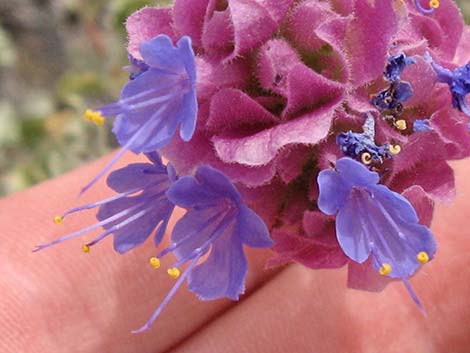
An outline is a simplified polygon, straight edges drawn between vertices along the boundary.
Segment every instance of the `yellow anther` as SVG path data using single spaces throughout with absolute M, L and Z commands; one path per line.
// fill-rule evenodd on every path
M 174 267 L 175 268 L 171 268 L 167 270 L 168 275 L 174 279 L 177 279 L 180 275 L 180 270 L 178 268 Z
M 438 0 L 430 0 L 429 2 L 429 6 L 432 8 L 436 9 L 439 8 L 440 4 L 440 1 Z
M 93 119 L 93 122 L 97 125 L 103 125 L 105 121 L 105 120 L 100 114 L 99 116 L 95 116 Z
M 159 259 L 158 258 L 154 256 L 149 259 L 149 262 L 152 268 L 158 269 L 159 268 L 161 264 Z
M 372 163 L 372 158 L 370 153 L 366 152 L 365 152 L 361 154 L 361 160 L 363 164 L 368 165 Z
M 60 216 L 58 215 L 53 218 L 53 222 L 57 225 L 59 225 L 63 223 L 63 218 Z
M 379 272 L 381 275 L 385 276 L 390 274 L 392 270 L 392 268 L 390 264 L 385 263 L 380 267 Z
M 93 110 L 89 109 L 87 109 L 84 114 L 84 118 L 89 121 L 92 121 L 93 120 L 94 112 Z
M 405 120 L 399 120 L 395 121 L 394 125 L 397 129 L 402 131 L 407 129 L 407 124 Z
M 90 251 L 90 246 L 86 244 L 85 243 L 82 247 L 82 251 L 85 253 L 89 253 Z
M 86 120 L 94 122 L 97 125 L 103 125 L 105 120 L 103 116 L 102 116 L 100 112 L 91 110 L 92 109 L 87 109 L 85 112 L 84 116 Z
M 400 153 L 401 152 L 401 148 L 400 145 L 390 145 L 389 150 L 391 154 L 396 155 Z
M 417 257 L 418 262 L 422 264 L 426 264 L 429 260 L 429 256 L 426 252 L 422 251 L 418 253 L 416 257 Z

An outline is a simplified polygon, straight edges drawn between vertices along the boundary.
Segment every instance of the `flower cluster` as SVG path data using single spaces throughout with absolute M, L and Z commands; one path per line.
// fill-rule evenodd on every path
M 171 244 L 149 260 L 152 267 L 160 267 L 160 259 L 171 251 L 178 259 L 168 273 L 179 280 L 142 330 L 147 329 L 186 279 L 190 290 L 205 300 L 227 297 L 235 300 L 243 291 L 247 267 L 242 245 L 274 248 L 269 267 L 295 261 L 313 269 L 348 266 L 348 287 L 366 290 L 382 290 L 390 280 L 401 279 L 419 308 L 424 309 L 408 280 L 422 265 L 433 259 L 437 246 L 430 229 L 435 200 L 450 200 L 454 194 L 454 175 L 447 161 L 470 156 L 470 139 L 468 128 L 470 81 L 469 48 L 470 32 L 453 0 L 431 0 L 427 8 L 418 0 L 300 0 L 177 0 L 168 8 L 145 8 L 131 15 L 127 21 L 130 78 L 117 102 L 86 112 L 86 118 L 101 125 L 106 117 L 115 116 L 113 131 L 123 148 L 99 175 L 83 188 L 83 192 L 108 171 L 125 150 L 147 154 L 151 163 L 132 164 L 109 175 L 107 184 L 119 194 L 111 198 L 68 211 L 66 215 L 86 208 L 99 207 L 99 223 L 38 248 L 54 244 L 100 226 L 106 228 L 102 236 L 85 246 L 84 250 L 109 234 L 114 234 L 116 251 L 123 252 L 137 246 L 155 231 L 155 246 L 160 243 L 175 204 L 188 210 L 172 230 Z M 161 163 L 160 153 L 170 161 L 166 166 Z

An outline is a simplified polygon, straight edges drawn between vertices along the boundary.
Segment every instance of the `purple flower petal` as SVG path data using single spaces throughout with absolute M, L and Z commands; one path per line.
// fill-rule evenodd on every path
M 197 95 L 201 104 L 210 98 L 220 90 L 226 87 L 229 87 L 233 89 L 242 89 L 247 87 L 251 78 L 250 73 L 249 61 L 241 59 L 242 60 L 234 60 L 229 63 L 223 64 L 210 61 L 206 58 L 198 57 L 196 58 L 197 76 Z
M 302 62 L 298 54 L 285 40 L 277 39 L 273 39 L 268 41 L 260 48 L 256 66 L 257 76 L 263 88 L 287 97 L 288 93 L 288 88 L 287 79 L 293 67 Z
M 169 8 L 160 8 L 146 7 L 141 10 L 136 12 L 129 16 L 126 22 L 126 27 L 129 39 L 128 50 L 129 54 L 138 59 L 142 59 L 142 57 L 139 49 L 142 42 L 146 41 L 160 34 L 165 34 L 174 39 L 173 35 L 173 30 L 171 25 L 172 21 L 172 10 Z
M 124 149 L 129 149 L 136 153 L 151 152 L 164 146 L 171 140 L 179 125 L 181 125 L 180 135 L 185 140 L 189 140 L 194 132 L 196 123 L 197 109 L 197 103 L 195 89 L 196 73 L 194 55 L 189 37 L 182 37 L 175 48 L 170 38 L 165 35 L 160 35 L 150 40 L 142 42 L 140 48 L 144 61 L 149 67 L 146 71 L 127 83 L 123 89 L 120 101 L 97 109 L 104 116 L 117 115 L 113 128 L 113 132 Z
M 398 15 L 394 10 L 392 2 L 388 0 L 377 0 L 373 2 L 366 0 L 356 0 L 354 10 L 354 18 L 348 27 L 346 40 L 351 66 L 352 80 L 355 87 L 360 86 L 375 79 L 381 75 L 387 58 L 387 51 L 389 50 L 391 41 L 397 30 L 398 21 L 397 19 Z
M 336 219 L 336 229 L 338 242 L 347 256 L 355 262 L 362 263 L 368 259 L 371 253 L 371 243 L 374 239 L 369 239 L 369 234 L 367 229 L 367 225 L 364 221 L 365 214 L 361 213 L 359 206 L 359 202 L 355 196 L 355 192 L 353 190 L 349 199 L 339 209 Z M 320 196 L 323 191 L 320 184 Z
M 288 184 L 296 178 L 301 175 L 306 162 L 312 153 L 312 149 L 306 145 L 296 145 L 290 146 L 280 151 L 279 155 L 276 159 L 277 171 L 282 179 L 284 183 Z
M 318 185 L 320 186 L 321 192 L 318 199 L 318 206 L 321 211 L 328 215 L 332 215 L 336 214 L 339 208 L 343 207 L 347 200 L 351 188 L 346 184 L 341 176 L 336 172 L 332 170 L 322 170 L 318 176 Z
M 218 155 L 224 162 L 229 163 L 234 162 L 251 166 L 260 166 L 265 165 L 271 161 L 276 156 L 280 149 L 288 145 L 297 143 L 308 144 L 316 144 L 326 137 L 330 128 L 333 115 L 334 107 L 329 106 L 325 109 L 320 109 L 297 118 L 278 125 L 270 129 L 267 129 L 248 137 L 237 138 L 231 137 L 222 137 L 216 136 L 212 138 Z
M 326 246 L 333 247 L 339 246 L 335 234 L 335 221 L 334 217 L 326 215 L 320 211 L 305 211 L 303 215 L 302 226 L 304 230 L 307 237 L 317 242 Z
M 256 187 L 264 184 L 270 181 L 276 173 L 275 165 L 274 161 L 263 166 L 253 167 L 248 166 L 237 163 L 226 164 L 217 157 L 214 150 L 213 145 L 206 132 L 200 130 L 197 129 L 191 141 L 185 143 L 177 135 L 163 151 L 165 155 L 170 159 L 180 175 L 191 173 L 195 166 L 205 163 L 211 165 L 224 173 L 235 183 L 242 183 L 247 186 Z
M 245 289 L 245 279 L 247 271 L 247 262 L 243 250 L 242 243 L 235 238 L 231 238 L 224 241 L 222 240 L 214 243 L 208 258 L 201 264 L 197 265 L 191 272 L 188 278 L 189 289 L 198 295 L 199 299 L 206 300 L 218 299 L 222 297 L 226 297 L 233 300 L 238 300 L 240 294 L 243 294 Z
M 273 243 L 269 236 L 269 232 L 263 220 L 252 210 L 245 206 L 243 206 L 238 209 L 239 212 L 237 216 L 237 223 L 239 227 L 238 231 L 241 241 L 248 246 L 256 248 L 264 248 L 271 247 Z
M 257 127 L 260 129 L 272 126 L 280 120 L 249 96 L 240 90 L 230 89 L 222 89 L 211 98 L 210 111 L 206 126 L 209 132 L 217 131 L 218 135 L 230 134 L 231 131 L 242 130 L 245 126 L 245 130 L 253 130 Z M 233 121 L 233 116 L 237 117 L 236 121 Z
M 199 210 L 195 210 L 188 212 L 178 220 L 172 232 L 171 237 L 172 245 L 175 246 L 173 252 L 178 260 L 184 259 L 191 255 L 194 250 L 200 248 L 220 226 L 220 222 L 224 220 L 224 209 L 219 209 L 215 208 L 203 208 Z
M 433 87 L 435 83 L 432 72 L 432 67 L 421 57 L 417 57 L 415 65 L 409 65 L 403 73 L 402 75 L 402 79 L 407 82 L 411 85 L 413 91 L 413 95 L 409 101 L 407 102 L 407 106 L 412 106 L 425 105 L 429 100 L 430 95 L 430 91 Z
M 458 65 L 465 65 L 469 60 L 468 54 L 470 51 L 470 26 L 464 26 L 463 30 L 457 50 L 453 61 Z
M 416 212 L 419 218 L 419 223 L 428 227 L 430 227 L 432 222 L 434 207 L 434 202 L 432 198 L 426 193 L 422 187 L 415 185 L 405 190 L 402 194 L 412 205 Z
M 320 49 L 326 43 L 316 35 L 316 29 L 323 23 L 339 17 L 337 14 L 332 11 L 328 2 L 321 2 L 314 0 L 308 0 L 300 3 L 296 6 L 293 9 L 289 14 L 286 26 L 286 37 L 297 46 L 309 52 L 314 52 Z
M 287 98 L 287 106 L 283 112 L 283 116 L 294 116 L 306 111 L 310 111 L 314 112 L 317 109 L 327 109 L 339 103 L 344 97 L 345 89 L 345 85 L 329 79 L 324 76 L 319 74 L 302 64 L 293 67 L 287 78 L 288 91 Z
M 117 192 L 125 192 L 128 190 L 140 187 L 144 187 L 152 183 L 167 182 L 168 178 L 166 168 L 158 167 L 148 163 L 133 163 L 135 164 L 130 164 L 124 168 L 119 169 L 114 171 L 108 176 L 106 181 L 108 186 Z
M 430 125 L 433 131 L 437 134 L 444 144 L 446 155 L 446 159 L 460 159 L 468 157 L 470 154 L 470 135 L 468 129 L 468 118 L 463 114 L 457 112 L 449 107 L 450 108 L 439 110 L 433 114 L 430 121 Z
M 465 23 L 462 14 L 455 1 L 449 0 L 440 0 L 440 6 L 431 16 L 420 14 L 410 14 L 412 28 L 412 32 L 416 32 L 416 37 L 421 40 L 425 39 L 429 48 L 437 52 L 442 59 L 448 60 L 452 60 L 455 54 L 461 38 Z M 411 8 L 415 5 L 409 5 Z M 411 10 L 416 13 L 415 9 Z M 409 37 L 412 33 L 408 33 Z M 420 0 L 426 2 L 427 0 Z
M 228 56 L 234 51 L 234 28 L 231 22 L 231 15 L 229 9 L 225 9 L 224 11 L 214 11 L 211 16 L 206 16 L 202 38 L 202 46 L 209 57 L 218 61 L 223 58 Z
M 387 61 L 387 65 L 385 69 L 384 76 L 387 81 L 391 82 L 400 81 L 400 76 L 403 72 L 407 66 L 411 65 L 416 63 L 416 59 L 407 56 L 403 53 L 398 53 L 400 54 L 390 56 Z
M 342 178 L 343 183 L 347 184 L 351 186 L 365 186 L 374 185 L 379 182 L 379 176 L 376 172 L 371 172 L 363 165 L 349 158 L 342 158 L 337 161 L 335 168 Z
M 413 165 L 409 165 L 405 170 L 393 176 L 393 178 L 389 183 L 390 188 L 398 192 L 402 192 L 413 185 L 421 186 L 425 191 L 436 199 L 446 202 L 449 202 L 455 198 L 455 184 L 454 173 L 451 167 L 443 160 L 429 160 L 427 161 L 419 162 Z
M 173 7 L 173 16 L 175 27 L 175 31 L 182 35 L 189 35 L 193 40 L 195 46 L 202 46 L 201 37 L 207 8 L 210 1 L 208 0 L 175 0 Z
M 232 43 L 231 51 L 222 53 L 225 54 L 225 61 L 227 62 L 243 54 L 259 45 L 269 38 L 279 27 L 280 23 L 286 14 L 292 3 L 292 0 L 269 0 L 265 1 L 255 0 L 232 0 L 228 2 L 228 7 L 221 13 L 227 13 L 230 22 L 222 26 L 217 26 L 217 31 L 213 31 L 203 34 L 203 43 L 206 36 L 206 41 L 217 42 L 207 37 L 212 36 L 216 36 L 221 32 L 226 33 L 225 39 L 218 39 L 224 43 Z M 229 28 L 233 29 L 233 35 L 228 31 L 224 32 L 224 28 Z M 220 11 L 214 11 L 212 16 L 220 15 Z M 210 25 L 206 23 L 206 27 L 210 27 Z
M 198 183 L 193 177 L 187 176 L 180 178 L 176 184 L 167 192 L 167 197 L 173 202 L 177 203 L 182 207 L 188 208 L 202 205 L 206 202 L 211 203 L 210 196 L 210 191 L 206 190 L 200 183 Z
M 113 240 L 115 250 L 120 253 L 124 253 L 136 247 L 141 244 L 155 231 L 155 242 L 158 244 L 161 240 L 169 219 L 173 210 L 173 205 L 165 199 L 163 194 L 159 197 L 152 198 L 153 194 L 150 194 L 142 196 L 130 197 L 112 202 L 102 206 L 97 214 L 97 218 L 101 221 L 108 219 L 114 215 L 131 208 L 137 207 L 123 219 L 119 219 L 103 226 L 107 230 L 114 229 L 114 242 Z M 133 219 L 135 216 L 135 221 L 127 223 L 128 220 Z

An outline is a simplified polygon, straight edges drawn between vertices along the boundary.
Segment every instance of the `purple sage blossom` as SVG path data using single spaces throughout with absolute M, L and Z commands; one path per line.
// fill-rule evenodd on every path
M 177 43 L 177 47 L 173 46 L 172 40 L 166 35 L 159 35 L 140 44 L 139 50 L 142 60 L 130 55 L 131 66 L 138 70 L 131 74 L 129 82 L 123 88 L 120 100 L 114 103 L 98 108 L 95 113 L 105 117 L 116 116 L 113 126 L 113 132 L 122 148 L 101 172 L 96 176 L 82 189 L 82 193 L 92 186 L 98 179 L 106 173 L 125 151 L 130 150 L 135 153 L 148 153 L 163 147 L 171 140 L 179 127 L 182 140 L 186 141 L 190 140 L 195 130 L 198 107 L 195 89 L 196 77 L 195 57 L 191 44 L 191 39 L 187 36 L 183 36 Z
M 103 116 L 116 116 L 113 131 L 121 145 L 135 153 L 152 152 L 168 143 L 181 124 L 180 135 L 183 140 L 188 141 L 192 136 L 195 128 L 197 112 L 197 102 L 195 92 L 196 71 L 193 51 L 190 38 L 185 36 L 180 39 L 175 48 L 169 36 L 160 35 L 152 39 L 141 43 L 140 50 L 143 60 L 148 69 L 126 84 L 122 90 L 121 99 L 115 103 L 101 107 L 97 109 Z
M 342 158 L 337 161 L 335 169 L 322 170 L 317 177 L 320 191 L 318 202 L 319 209 L 327 215 L 336 215 L 336 235 L 340 246 L 346 255 L 352 260 L 358 263 L 364 263 L 371 257 L 373 267 L 381 274 L 388 277 L 402 279 L 416 303 L 422 308 L 421 304 L 409 284 L 407 279 L 411 276 L 425 263 L 432 259 L 436 250 L 436 244 L 432 234 L 428 228 L 420 224 L 416 213 L 413 207 L 407 199 L 383 185 L 379 184 L 379 174 L 370 171 L 363 165 L 349 158 Z
M 56 216 L 54 220 L 58 225 L 68 216 L 76 212 L 99 207 L 97 215 L 99 222 L 76 232 L 67 235 L 48 243 L 37 246 L 35 252 L 72 238 L 80 236 L 95 229 L 102 227 L 105 231 L 95 239 L 83 245 L 83 251 L 88 252 L 89 248 L 113 233 L 114 237 L 114 249 L 120 253 L 124 253 L 141 244 L 153 233 L 155 246 L 159 244 L 166 230 L 169 220 L 175 205 L 167 199 L 166 192 L 176 177 L 171 165 L 164 166 L 156 153 L 148 153 L 147 157 L 151 163 L 134 163 L 112 172 L 107 179 L 107 183 L 117 194 L 109 198 L 72 209 L 66 212 L 61 216 Z
M 99 224 L 65 237 L 61 241 L 103 225 L 108 233 L 126 229 L 130 239 L 119 243 L 123 252 L 147 238 L 152 228 L 165 226 L 173 203 L 189 209 L 184 217 L 175 225 L 170 246 L 151 259 L 151 264 L 157 268 L 163 255 L 173 252 L 178 260 L 168 273 L 179 280 L 141 331 L 149 327 L 186 279 L 191 290 L 204 300 L 226 297 L 236 299 L 243 290 L 247 266 L 242 246 L 269 247 L 271 232 L 275 254 L 268 265 L 277 265 L 294 260 L 314 269 L 348 266 L 348 286 L 359 289 L 382 290 L 391 279 L 402 279 L 416 302 L 421 306 L 407 279 L 435 255 L 436 246 L 429 230 L 436 200 L 451 200 L 455 193 L 454 174 L 447 161 L 469 157 L 468 118 L 452 106 L 468 112 L 468 61 L 470 31 L 453 0 L 432 0 L 426 8 L 421 0 L 227 0 L 222 5 L 210 0 L 175 0 L 173 6 L 141 9 L 127 19 L 131 76 L 118 102 L 102 107 L 88 117 L 101 124 L 103 116 L 116 115 L 113 131 L 124 148 L 84 190 L 90 187 L 127 149 L 137 153 L 161 150 L 180 176 L 196 173 L 194 177 L 186 176 L 173 183 L 175 173 L 168 167 L 167 184 L 154 193 L 132 178 L 145 179 L 139 169 L 129 174 L 123 172 L 116 179 L 125 184 L 114 198 L 80 208 L 100 207 Z M 147 208 L 161 207 L 161 212 L 141 229 L 137 220 L 146 220 Z M 426 51 L 445 67 L 462 66 L 453 72 L 424 59 Z M 143 192 L 135 194 L 134 187 L 140 187 Z M 162 235 L 159 227 L 155 243 Z M 181 275 L 178 266 L 186 267 Z
M 373 116 L 369 113 L 363 126 L 363 133 L 357 133 L 350 131 L 338 134 L 336 140 L 341 150 L 345 155 L 355 159 L 364 159 L 364 162 L 383 162 L 384 159 L 392 156 L 389 145 L 377 146 L 374 140 L 375 136 L 375 121 Z
M 335 238 L 333 219 L 316 217 L 319 189 L 316 180 L 320 170 L 328 168 L 345 155 L 336 138 L 341 134 L 361 134 L 365 116 L 372 115 L 375 122 L 374 144 L 379 148 L 388 145 L 399 153 L 368 166 L 382 176 L 381 184 L 419 204 L 438 200 L 451 200 L 454 194 L 454 175 L 447 161 L 470 156 L 466 117 L 451 107 L 447 86 L 436 83 L 433 67 L 422 58 L 428 50 L 438 62 L 467 63 L 470 33 L 454 1 L 440 0 L 439 9 L 430 16 L 420 12 L 413 0 L 400 1 L 386 0 L 288 0 L 228 0 L 223 7 L 214 6 L 215 2 L 204 0 L 175 0 L 174 4 L 166 8 L 145 8 L 131 15 L 127 22 L 129 37 L 128 52 L 139 59 L 139 44 L 162 32 L 175 39 L 186 33 L 191 36 L 196 59 L 197 76 L 198 118 L 193 138 L 187 142 L 176 135 L 162 150 L 180 175 L 186 175 L 203 163 L 222 171 L 237 187 L 247 204 L 263 218 L 275 242 L 275 259 L 269 263 L 282 263 L 294 260 L 313 268 L 331 268 L 345 264 L 344 255 Z M 355 155 L 366 145 L 375 149 L 364 136 L 352 135 L 343 145 Z M 369 281 L 360 278 L 362 271 L 350 271 L 348 283 L 356 288 L 370 290 Z M 417 118 L 429 120 L 433 130 L 426 133 L 414 133 L 413 124 Z M 433 202 L 424 212 L 417 208 L 420 219 L 431 220 L 433 211 Z M 374 106 L 370 99 L 382 91 Z M 314 217 L 319 224 L 317 229 L 312 225 Z M 419 5 L 427 6 L 426 0 L 422 0 Z
M 201 300 L 211 300 L 225 297 L 236 301 L 245 289 L 245 279 L 247 271 L 247 262 L 243 249 L 243 245 L 258 248 L 267 248 L 273 246 L 268 230 L 262 219 L 254 212 L 246 206 L 241 196 L 229 179 L 222 173 L 209 166 L 202 166 L 197 169 L 195 176 L 186 176 L 173 183 L 167 193 L 168 198 L 175 204 L 188 209 L 187 213 L 177 222 L 171 236 L 171 245 L 159 253 L 156 258 L 158 259 L 171 252 L 177 257 L 177 262 L 172 266 L 173 271 L 184 264 L 189 264 L 180 277 L 177 269 L 179 278 L 173 288 L 145 325 L 135 332 L 140 332 L 149 328 L 170 300 L 186 278 L 190 288 Z M 205 260 L 199 261 L 204 254 L 209 254 Z

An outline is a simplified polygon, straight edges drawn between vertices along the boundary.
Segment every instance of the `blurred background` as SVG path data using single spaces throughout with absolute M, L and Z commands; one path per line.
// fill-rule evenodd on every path
M 82 119 L 85 109 L 113 101 L 118 97 L 120 89 L 127 79 L 127 74 L 120 69 L 127 64 L 125 47 L 126 37 L 123 23 L 130 13 L 146 5 L 163 5 L 171 1 L 123 0 L 0 0 L 0 196 L 18 191 L 43 180 L 63 173 L 112 150 L 116 145 L 108 127 L 96 127 Z M 460 0 L 461 7 L 469 20 L 470 0 Z

